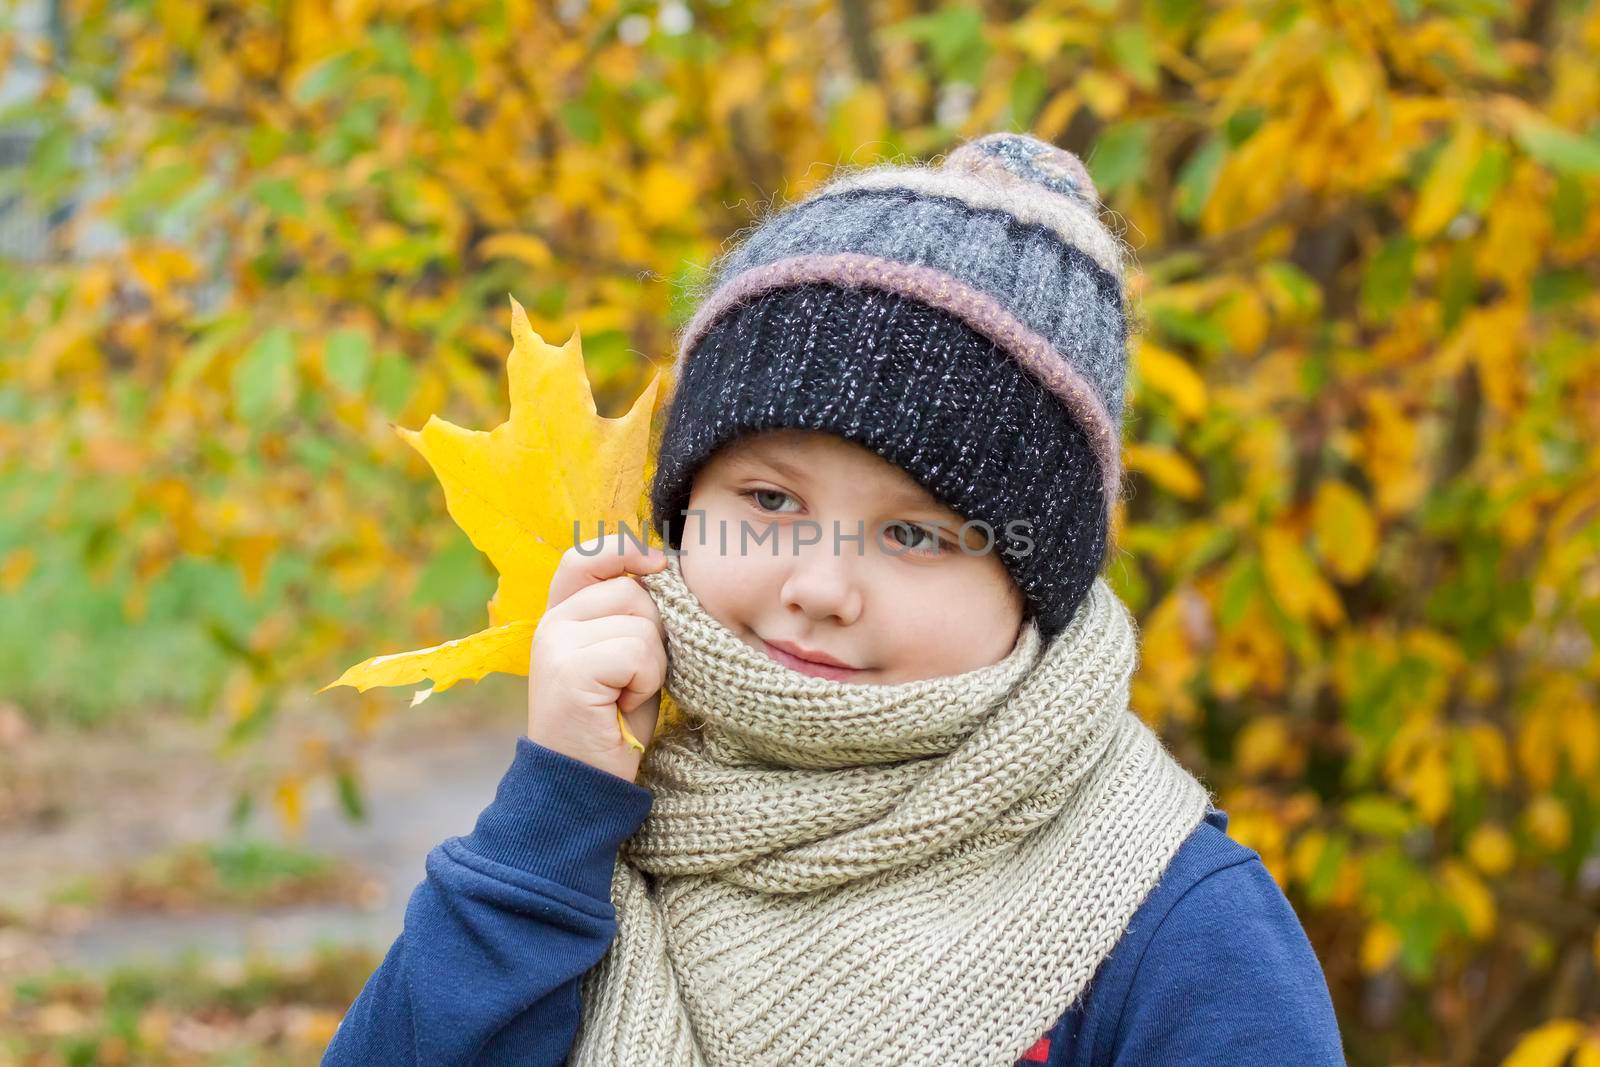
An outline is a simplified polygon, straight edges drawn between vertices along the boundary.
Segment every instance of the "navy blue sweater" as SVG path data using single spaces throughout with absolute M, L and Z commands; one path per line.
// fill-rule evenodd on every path
M 323 1058 L 324 1067 L 482 1064 L 555 1065 L 565 1061 L 580 1020 L 579 978 L 603 957 L 617 931 L 609 891 L 618 848 L 647 818 L 653 795 L 641 786 L 519 736 L 511 765 L 470 835 L 446 839 L 425 858 L 426 877 L 409 898 L 403 929 L 345 1016 Z M 1018 1061 L 1059 1066 L 1293 1064 L 1320 1067 L 1345 1063 L 1327 984 L 1303 927 L 1258 854 L 1226 837 L 1227 814 L 1214 808 L 1186 841 L 1082 996 Z

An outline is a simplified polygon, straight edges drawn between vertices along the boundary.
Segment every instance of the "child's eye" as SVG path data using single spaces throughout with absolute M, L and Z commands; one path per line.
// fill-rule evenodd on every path
M 770 509 L 763 505 L 762 496 L 770 500 L 775 497 L 779 502 L 791 499 L 788 494 L 775 490 L 757 488 L 743 491 L 739 495 L 749 498 L 754 502 L 758 509 L 764 511 L 775 510 L 777 505 Z
M 946 548 L 945 542 L 940 539 L 937 531 L 927 527 L 903 521 L 897 521 L 886 526 L 886 531 L 902 547 L 921 554 L 937 555 Z M 910 543 L 908 539 L 919 534 L 927 540 Z

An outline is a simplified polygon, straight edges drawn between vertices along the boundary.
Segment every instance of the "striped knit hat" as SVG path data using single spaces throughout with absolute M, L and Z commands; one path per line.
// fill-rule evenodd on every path
M 678 549 L 694 475 L 716 450 L 743 435 L 776 428 L 821 429 L 852 440 L 902 468 L 954 512 L 992 528 L 1002 560 L 1047 639 L 1065 628 L 1098 574 L 1106 553 L 1110 508 L 1120 492 L 1121 423 L 1127 365 L 1122 243 L 1098 221 L 1098 195 L 1079 157 L 1028 135 L 1001 132 L 962 144 L 938 165 L 883 165 L 846 174 L 761 222 L 713 266 L 696 313 L 680 334 L 673 388 L 651 488 L 653 523 Z M 1001 543 L 1019 521 L 1032 544 Z

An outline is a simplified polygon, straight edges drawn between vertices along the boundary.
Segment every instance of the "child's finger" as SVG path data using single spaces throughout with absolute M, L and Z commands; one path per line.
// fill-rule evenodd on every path
M 547 610 L 546 617 L 555 620 L 578 622 L 618 615 L 642 617 L 653 623 L 659 632 L 664 632 L 659 612 L 649 593 L 630 575 L 621 575 L 578 588 L 557 605 Z
M 664 671 L 648 639 L 633 633 L 620 633 L 571 651 L 566 668 L 574 676 L 594 684 L 587 694 L 589 706 L 614 713 L 619 708 L 629 710 L 659 691 Z
M 645 574 L 657 572 L 666 564 L 666 552 L 652 546 L 642 546 L 631 536 L 619 532 L 584 542 L 566 551 L 552 578 L 549 594 L 549 606 L 559 604 L 579 589 L 627 574 Z

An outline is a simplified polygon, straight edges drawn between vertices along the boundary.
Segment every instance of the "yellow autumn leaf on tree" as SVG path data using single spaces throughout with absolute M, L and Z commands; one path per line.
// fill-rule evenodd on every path
M 522 305 L 512 298 L 513 347 L 507 362 L 511 415 L 491 431 L 468 430 L 432 416 L 421 430 L 396 429 L 427 460 L 444 489 L 448 513 L 499 572 L 498 588 L 488 604 L 489 627 L 477 633 L 423 649 L 374 657 L 353 666 L 325 688 L 348 684 L 362 691 L 372 687 L 411 685 L 431 678 L 433 692 L 495 672 L 526 675 L 533 631 L 546 606 L 550 581 L 566 548 L 625 526 L 643 538 L 651 424 L 663 393 L 660 373 L 652 378 L 626 415 L 614 420 L 598 416 L 582 358 L 581 329 L 559 348 L 544 341 L 531 327 Z
M 1313 616 L 1327 623 L 1335 624 L 1343 620 L 1343 611 L 1338 597 L 1323 577 L 1297 537 L 1290 531 L 1280 526 L 1271 526 L 1262 531 L 1262 558 L 1268 586 L 1275 600 L 1286 614 L 1298 620 L 1305 620 Z
M 1427 716 L 1417 716 L 1404 723 L 1397 731 L 1384 758 L 1386 775 L 1396 792 L 1412 801 L 1421 817 L 1429 824 L 1436 824 L 1448 811 L 1452 800 L 1450 771 L 1444 733 L 1440 725 Z
M 1127 468 L 1142 473 L 1158 486 L 1184 499 L 1193 499 L 1200 495 L 1204 487 L 1199 473 L 1189 461 L 1174 450 L 1164 446 L 1132 442 L 1123 449 Z
M 1483 153 L 1484 140 L 1481 129 L 1471 121 L 1462 121 L 1435 162 L 1418 195 L 1410 220 L 1410 230 L 1413 236 L 1424 238 L 1433 236 L 1454 218 L 1465 198 L 1471 174 Z
M 1164 394 L 1184 418 L 1195 421 L 1205 413 L 1208 402 L 1207 388 L 1203 379 L 1186 360 L 1169 350 L 1145 341 L 1140 346 L 1136 360 L 1140 387 Z
M 1282 716 L 1265 714 L 1252 718 L 1241 730 L 1235 742 L 1235 760 L 1242 773 L 1256 776 L 1279 765 L 1291 743 L 1291 737 L 1287 724 Z
M 1496 727 L 1488 723 L 1480 722 L 1467 727 L 1467 734 L 1473 758 L 1482 777 L 1495 787 L 1503 787 L 1509 782 L 1511 761 L 1508 746 L 1504 737 Z
M 1502 1063 L 1502 1067 L 1559 1067 L 1565 1060 L 1584 1035 L 1584 1025 L 1577 1020 L 1561 1018 L 1549 1021 L 1522 1036 L 1515 1047 Z
M 1571 817 L 1567 809 L 1557 797 L 1547 793 L 1539 796 L 1529 803 L 1523 813 L 1523 828 L 1539 845 L 1548 851 L 1555 852 L 1565 848 L 1571 837 Z
M 1362 497 L 1345 482 L 1334 479 L 1325 479 L 1318 485 L 1314 502 L 1312 525 L 1315 535 L 1317 553 L 1337 577 L 1348 583 L 1357 581 L 1365 575 L 1375 559 L 1378 545 L 1378 530 L 1376 522 Z
M 1369 925 L 1364 932 L 1358 953 L 1360 970 L 1365 974 L 1370 975 L 1378 973 L 1388 967 L 1398 955 L 1401 942 L 1399 933 L 1392 924 L 1379 920 Z
M 492 235 L 478 243 L 476 251 L 483 259 L 504 258 L 515 259 L 535 269 L 547 269 L 554 260 L 552 251 L 543 239 L 533 234 L 505 232 Z
M 1474 865 L 1485 874 L 1491 877 L 1498 877 L 1511 868 L 1516 859 L 1515 844 L 1510 835 L 1501 827 L 1495 824 L 1485 824 L 1474 829 L 1467 839 L 1467 855 Z
M 1443 863 L 1440 875 L 1445 892 L 1466 926 L 1469 936 L 1477 940 L 1485 940 L 1493 934 L 1497 919 L 1497 907 L 1492 892 L 1466 865 L 1451 858 Z
M 644 220 L 651 226 L 681 224 L 693 210 L 700 191 L 680 167 L 657 161 L 646 166 L 640 178 L 640 190 L 636 205 Z
M 1234 351 L 1246 355 L 1252 355 L 1257 352 L 1267 337 L 1269 326 L 1268 310 L 1261 296 L 1253 289 L 1241 286 L 1228 295 L 1218 308 L 1217 319 L 1227 336 Z

